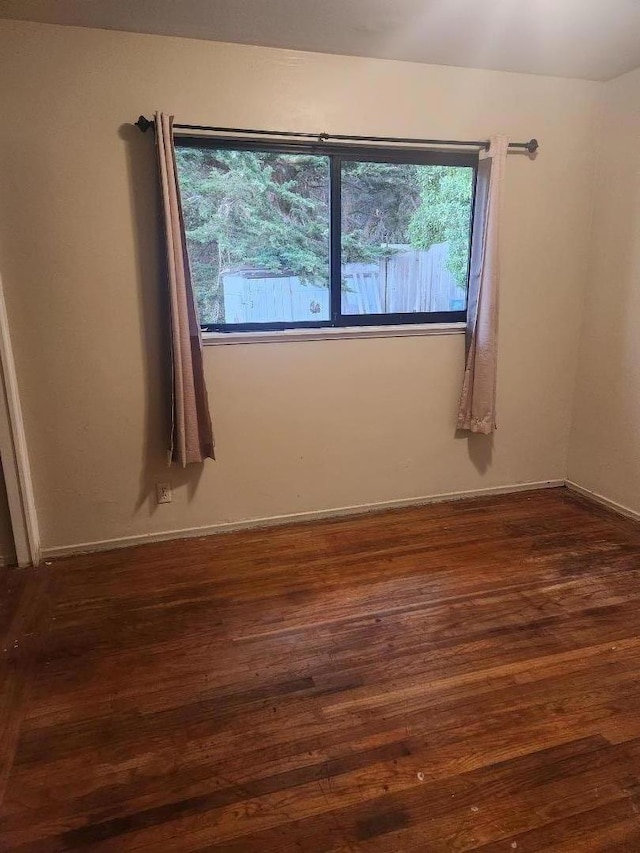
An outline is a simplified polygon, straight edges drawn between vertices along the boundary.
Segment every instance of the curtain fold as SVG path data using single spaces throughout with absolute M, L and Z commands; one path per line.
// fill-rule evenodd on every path
M 189 464 L 202 462 L 207 458 L 214 458 L 214 442 L 203 367 L 202 342 L 189 265 L 173 138 L 173 117 L 160 113 L 155 113 L 155 132 L 166 241 L 171 324 L 172 393 L 172 420 L 169 459 L 185 467 Z
M 499 223 L 503 175 L 509 141 L 506 136 L 498 135 L 491 137 L 489 150 L 480 153 L 477 178 L 471 251 L 467 317 L 467 340 L 465 369 L 456 428 L 477 433 L 490 434 L 496 429 L 496 394 L 499 274 L 498 265 Z

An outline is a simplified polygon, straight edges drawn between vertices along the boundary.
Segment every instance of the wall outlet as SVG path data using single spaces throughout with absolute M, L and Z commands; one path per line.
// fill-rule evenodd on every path
M 172 489 L 170 483 L 156 483 L 157 504 L 170 503 L 172 500 Z

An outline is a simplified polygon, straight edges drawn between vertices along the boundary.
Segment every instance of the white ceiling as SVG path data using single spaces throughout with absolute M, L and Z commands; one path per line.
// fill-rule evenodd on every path
M 339 54 L 407 60 L 419 62 L 605 80 L 640 66 L 640 0 L 0 0 L 0 17 L 43 22 L 242 43 Z

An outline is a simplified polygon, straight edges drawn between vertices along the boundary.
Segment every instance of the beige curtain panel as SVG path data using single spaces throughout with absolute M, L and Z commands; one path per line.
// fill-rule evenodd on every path
M 498 258 L 499 224 L 502 184 L 509 139 L 504 136 L 492 136 L 489 151 L 481 152 L 478 169 L 469 279 L 466 362 L 456 428 L 482 434 L 490 434 L 496 429 L 496 392 L 499 282 Z
M 202 462 L 207 458 L 214 458 L 214 443 L 203 366 L 202 342 L 187 253 L 185 232 L 173 140 L 173 117 L 160 113 L 155 113 L 155 131 L 167 250 L 168 284 L 170 300 L 172 372 L 173 376 L 172 424 L 169 459 L 185 467 L 189 464 Z

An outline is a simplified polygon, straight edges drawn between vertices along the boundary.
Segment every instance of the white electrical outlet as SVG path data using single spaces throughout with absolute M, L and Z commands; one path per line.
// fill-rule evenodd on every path
M 157 504 L 170 503 L 172 500 L 172 491 L 170 483 L 156 483 Z

